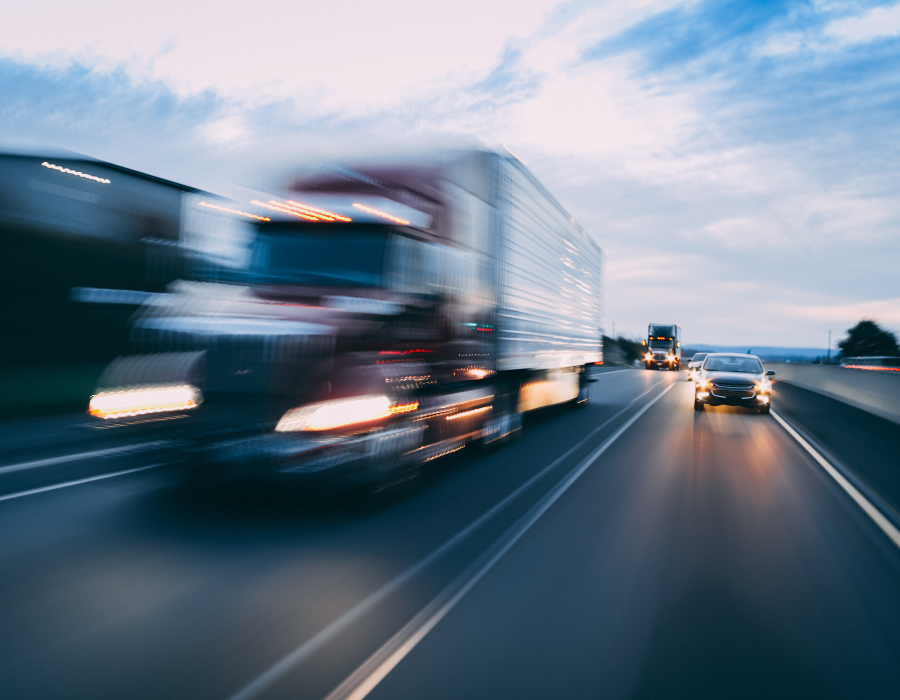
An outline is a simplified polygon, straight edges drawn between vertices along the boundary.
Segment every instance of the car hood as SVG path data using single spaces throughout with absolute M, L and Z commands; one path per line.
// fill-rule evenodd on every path
M 751 387 L 763 381 L 763 375 L 738 372 L 712 372 L 706 371 L 706 378 L 714 383 L 727 384 L 733 386 L 746 386 Z

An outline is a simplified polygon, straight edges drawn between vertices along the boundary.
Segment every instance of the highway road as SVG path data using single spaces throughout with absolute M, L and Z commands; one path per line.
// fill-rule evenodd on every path
M 0 691 L 5 698 L 380 699 L 457 698 L 897 698 L 900 687 L 900 539 L 895 540 L 899 494 L 896 426 L 802 390 L 776 385 L 772 416 L 722 406 L 695 413 L 686 374 L 609 369 L 598 376 L 591 405 L 582 410 L 554 409 L 529 418 L 521 438 L 495 451 L 465 450 L 436 464 L 424 477 L 374 506 L 314 501 L 295 493 L 246 490 L 208 494 L 186 488 L 158 445 L 118 443 L 80 432 L 77 418 L 68 422 L 70 453 L 40 437 L 50 424 L 21 424 L 5 433 L 12 446 L 0 465 Z

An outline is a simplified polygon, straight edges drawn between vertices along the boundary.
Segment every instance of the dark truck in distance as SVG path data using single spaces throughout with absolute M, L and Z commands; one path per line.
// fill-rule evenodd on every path
M 169 293 L 150 299 L 133 321 L 134 355 L 118 359 L 108 369 L 89 409 L 99 419 L 140 429 L 165 430 L 176 436 L 190 465 L 203 477 L 289 475 L 341 487 L 381 488 L 414 473 L 422 464 L 476 441 L 497 442 L 521 429 L 523 412 L 555 404 L 583 405 L 589 398 L 587 367 L 601 362 L 602 251 L 517 159 L 488 150 L 461 150 L 428 160 L 376 162 L 328 170 L 297 180 L 280 196 L 261 196 L 244 204 L 210 205 L 249 225 L 246 254 L 240 264 L 201 263 L 196 280 L 174 284 Z
M 662 368 L 679 370 L 682 355 L 680 339 L 680 327 L 676 324 L 656 324 L 650 323 L 648 327 L 648 337 L 642 344 L 646 349 L 643 360 L 647 369 L 658 369 Z

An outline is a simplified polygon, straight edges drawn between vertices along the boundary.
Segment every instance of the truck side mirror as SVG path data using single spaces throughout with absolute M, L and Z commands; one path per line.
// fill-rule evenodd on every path
M 642 346 L 646 346 L 647 342 L 646 340 L 642 340 Z
M 775 376 L 776 372 L 773 370 L 769 370 L 766 372 L 766 376 Z
M 680 341 L 677 341 L 676 343 L 676 347 L 679 348 L 680 348 Z

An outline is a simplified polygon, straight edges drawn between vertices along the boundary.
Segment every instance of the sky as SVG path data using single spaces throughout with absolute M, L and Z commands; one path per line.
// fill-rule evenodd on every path
M 829 329 L 834 343 L 863 316 L 900 332 L 900 3 L 848 2 L 456 0 L 451 4 L 403 0 L 258 1 L 252 4 L 161 0 L 151 3 L 29 1 L 5 7 L 0 33 L 0 145 L 62 147 L 218 193 L 231 184 L 262 188 L 285 167 L 321 159 L 326 153 L 432 134 L 465 135 L 513 150 L 605 250 L 605 330 L 637 338 L 651 321 L 680 323 L 686 343 L 826 348 Z

